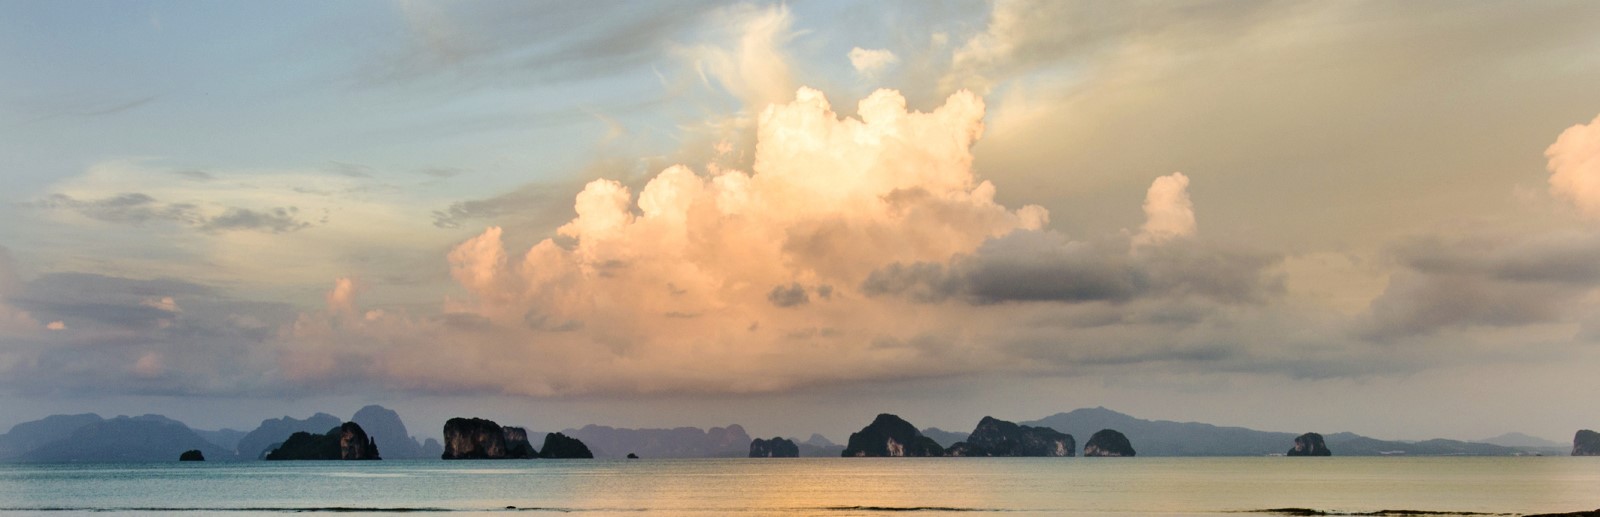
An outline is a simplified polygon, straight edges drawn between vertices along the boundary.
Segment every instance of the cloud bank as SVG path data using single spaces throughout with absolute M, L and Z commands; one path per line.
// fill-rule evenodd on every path
M 1003 304 L 1188 304 L 1190 312 L 1262 301 L 1281 289 L 1264 270 L 1276 260 L 1181 239 L 1196 234 L 1186 175 L 1156 178 L 1144 206 L 1150 219 L 1136 238 L 1140 253 L 1131 253 L 1129 236 L 1077 241 L 1047 229 L 1049 213 L 1036 205 L 1009 208 L 995 202 L 996 186 L 973 173 L 971 147 L 983 134 L 984 101 L 961 91 L 930 112 L 911 111 L 898 91 L 879 90 L 858 103 L 859 117 L 840 117 L 820 91 L 801 87 L 791 103 L 770 105 L 758 118 L 752 171 L 667 167 L 636 193 L 613 179 L 591 181 L 574 199 L 575 218 L 524 251 L 508 249 L 505 231 L 493 226 L 448 253 L 451 276 L 467 296 L 447 300 L 439 317 L 415 316 L 397 311 L 360 311 L 347 280 L 338 281 L 323 312 L 307 313 L 283 336 L 282 369 L 295 382 L 316 384 L 368 380 L 400 387 L 542 395 L 620 392 L 735 392 L 772 391 L 825 382 L 879 380 L 991 371 L 1042 371 L 1053 367 L 1010 348 L 1030 316 L 998 308 Z

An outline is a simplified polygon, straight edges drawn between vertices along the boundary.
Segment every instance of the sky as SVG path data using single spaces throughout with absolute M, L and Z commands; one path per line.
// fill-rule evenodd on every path
M 744 425 L 754 435 L 845 437 L 884 411 L 920 425 L 966 430 L 984 415 L 1019 421 L 1100 405 L 1138 416 L 1283 431 L 1356 432 L 1386 439 L 1480 439 L 1515 430 L 1558 441 L 1600 423 L 1600 202 L 1600 7 L 1596 2 L 909 1 L 905 2 L 226 2 L 0 1 L 0 428 L 55 413 L 165 414 L 199 428 L 252 429 L 261 419 L 326 411 L 345 417 L 369 402 L 397 409 L 420 437 L 452 416 L 481 416 L 545 431 L 590 424 L 643 427 Z

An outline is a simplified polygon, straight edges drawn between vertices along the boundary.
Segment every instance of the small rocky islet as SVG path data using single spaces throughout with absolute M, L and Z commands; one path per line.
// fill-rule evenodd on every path
M 1332 456 L 1331 452 L 1328 448 L 1325 443 L 1324 437 L 1320 434 L 1312 432 L 1307 432 L 1295 438 L 1293 447 L 1287 451 L 1286 456 Z
M 1133 457 L 1137 455 L 1128 438 L 1121 432 L 1111 429 L 1102 429 L 1091 436 L 1084 446 L 1083 457 Z
M 769 440 L 755 439 L 750 443 L 749 458 L 796 458 L 800 456 L 799 447 L 794 441 L 780 437 L 775 437 Z

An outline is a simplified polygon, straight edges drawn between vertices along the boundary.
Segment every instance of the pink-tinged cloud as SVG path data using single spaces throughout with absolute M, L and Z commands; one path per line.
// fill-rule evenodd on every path
M 1561 133 L 1555 142 L 1546 149 L 1545 154 L 1548 159 L 1547 169 L 1552 173 L 1549 179 L 1552 194 L 1575 205 L 1584 216 L 1593 219 L 1600 219 L 1600 115 L 1588 124 L 1574 125 Z
M 349 314 L 354 312 L 354 302 L 357 288 L 354 281 L 349 278 L 337 278 L 334 287 L 326 296 L 326 301 L 330 311 L 340 312 Z M 166 301 L 170 301 L 169 297 Z
M 1153 181 L 1147 192 L 1143 207 L 1146 217 L 1146 222 L 1133 240 L 1135 246 L 1155 244 L 1181 237 L 1190 237 L 1196 234 L 1196 220 L 1193 206 L 1188 193 L 1189 178 L 1179 171 L 1169 175 L 1160 177 Z
M 1039 230 L 1049 221 L 1047 211 L 1034 205 L 1013 210 L 994 202 L 995 186 L 973 175 L 971 146 L 983 133 L 984 103 L 975 95 L 962 91 L 931 112 L 908 111 L 900 93 L 881 89 L 858 104 L 859 118 L 840 118 L 820 91 L 801 88 L 794 102 L 770 106 L 759 116 L 752 172 L 718 169 L 703 173 L 681 165 L 664 169 L 637 193 L 610 179 L 591 182 L 574 199 L 575 218 L 558 229 L 559 236 L 517 252 L 507 251 L 502 230 L 494 226 L 448 253 L 451 275 L 469 296 L 444 301 L 442 317 L 414 317 L 396 310 L 360 312 L 349 280 L 336 281 L 325 312 L 308 313 L 284 333 L 283 373 L 296 379 L 314 380 L 354 374 L 412 387 L 492 390 L 535 395 L 608 391 L 762 391 L 821 381 L 933 374 L 967 368 L 984 360 L 954 361 L 919 348 L 920 339 L 951 318 L 947 311 L 861 295 L 858 289 L 873 271 L 896 262 L 945 262 L 972 253 L 989 240 L 1020 230 Z

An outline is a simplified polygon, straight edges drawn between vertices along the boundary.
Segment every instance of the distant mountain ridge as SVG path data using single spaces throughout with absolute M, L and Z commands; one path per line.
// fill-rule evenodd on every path
M 321 435 L 342 423 L 337 417 L 321 412 L 303 420 L 286 417 L 266 420 L 250 433 L 229 429 L 211 431 L 191 429 L 181 422 L 158 415 L 105 419 L 95 413 L 57 415 L 17 424 L 0 437 L 0 461 L 56 462 L 61 461 L 174 461 L 183 450 L 200 450 L 208 460 L 252 460 L 261 457 L 249 451 L 258 447 L 264 452 L 299 430 Z M 1050 429 L 1083 438 L 1103 429 L 1115 429 L 1125 434 L 1141 456 L 1247 456 L 1281 454 L 1292 447 L 1297 433 L 1264 431 L 1199 423 L 1140 419 L 1101 407 L 1076 410 L 1018 424 Z M 562 431 L 589 444 L 596 457 L 621 458 L 630 452 L 648 458 L 747 457 L 751 440 L 743 427 L 736 424 L 707 430 L 691 427 L 668 429 L 627 429 L 593 425 Z M 1566 454 L 1570 446 L 1514 432 L 1479 442 L 1438 439 L 1412 442 L 1381 440 L 1346 432 L 1324 433 L 1326 444 L 1334 456 L 1387 455 L 1481 455 Z M 368 428 L 386 457 L 440 457 L 442 445 L 432 438 L 418 445 L 396 413 L 378 406 L 367 406 L 351 419 Z M 844 448 L 817 434 L 803 442 L 794 438 L 802 456 L 838 457 Z M 968 434 L 929 428 L 920 432 L 942 446 L 965 440 Z
M 408 459 L 424 457 L 422 445 L 410 435 L 405 424 L 397 412 L 378 405 L 368 405 L 357 411 L 349 420 L 361 426 L 367 434 L 375 439 L 378 449 L 383 452 L 384 457 L 391 459 Z
M 1533 436 L 1518 432 L 1510 432 L 1497 436 L 1480 440 L 1476 442 L 1518 448 L 1568 448 L 1569 444 Z
M 78 429 L 91 424 L 102 422 L 104 419 L 97 414 L 88 413 L 72 415 L 52 415 L 39 420 L 17 424 L 7 433 L 0 436 L 0 460 L 10 459 L 36 448 L 62 439 Z
M 920 430 L 922 434 L 934 440 L 943 447 L 948 447 L 958 442 L 965 442 L 968 438 L 970 433 L 964 432 L 946 431 L 936 427 L 931 427 Z
M 264 454 L 299 431 L 322 435 L 344 423 L 330 414 L 319 412 L 303 420 L 290 417 L 263 420 L 257 428 L 249 432 L 227 429 L 213 431 L 192 429 L 183 423 L 161 415 L 125 416 L 107 419 L 95 414 L 53 415 L 37 420 L 17 424 L 8 432 L 0 435 L 0 461 L 36 462 L 145 461 L 175 461 L 179 454 L 188 450 L 200 450 L 209 461 L 260 460 Z M 379 444 L 393 449 L 395 458 L 417 458 L 433 452 L 432 457 L 438 457 L 439 442 L 431 439 L 425 444 L 419 444 L 413 437 L 405 436 L 406 429 L 398 414 L 381 406 L 371 405 L 361 409 L 352 420 L 367 423 L 384 434 L 373 433 Z
M 208 441 L 226 450 L 233 451 L 237 449 L 238 443 L 248 432 L 225 428 L 218 430 L 208 430 L 194 429 L 195 432 Z
M 205 456 L 222 457 L 230 456 L 229 452 L 205 440 L 182 423 L 159 415 L 144 415 L 136 417 L 121 416 L 87 424 L 76 429 L 65 437 L 34 448 L 13 457 L 14 461 L 47 463 L 70 462 L 137 462 L 174 461 L 187 450 L 200 450 Z
M 1293 446 L 1298 433 L 1261 431 L 1240 427 L 1225 427 L 1202 423 L 1144 420 L 1101 407 L 1096 407 L 1055 414 L 1038 420 L 1020 423 L 1025 425 L 1049 427 L 1074 436 L 1089 436 L 1101 429 L 1114 429 L 1126 435 L 1140 456 L 1251 456 L 1281 454 Z M 1391 455 L 1515 455 L 1531 451 L 1491 444 L 1442 439 L 1413 442 L 1380 440 L 1345 432 L 1325 434 L 1326 445 L 1334 456 Z

